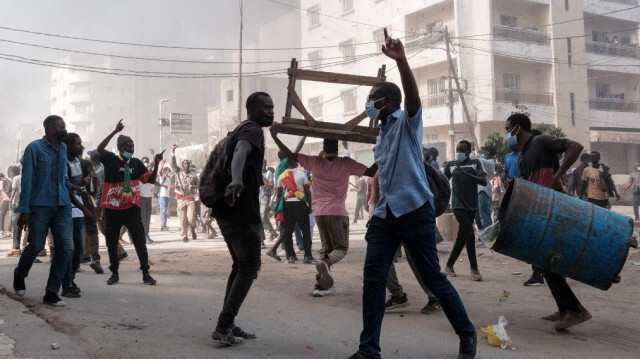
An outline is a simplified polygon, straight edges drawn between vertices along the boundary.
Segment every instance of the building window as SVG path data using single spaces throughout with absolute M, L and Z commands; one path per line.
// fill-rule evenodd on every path
M 569 0 L 565 0 L 565 10 L 568 11 L 569 11 Z
M 53 87 L 57 86 L 57 81 L 55 78 L 53 81 L 52 79 L 51 86 Z
M 343 91 L 341 92 L 341 96 L 343 103 L 344 108 L 343 109 L 345 115 L 348 114 L 354 113 L 357 111 L 356 96 L 356 92 L 353 88 L 352 90 Z
M 352 0 L 341 0 L 342 4 L 342 13 L 343 15 L 348 14 L 354 11 L 354 9 L 353 5 L 354 1 Z
M 567 37 L 568 58 L 568 65 L 571 69 L 572 63 L 572 48 L 571 37 Z
M 56 104 L 57 100 L 56 96 L 55 98 L 54 96 L 51 100 L 51 104 L 53 105 Z
M 312 116 L 316 119 L 318 119 L 322 117 L 322 98 L 320 97 L 316 97 L 312 98 L 308 98 L 308 108 Z
M 513 16 L 504 15 L 500 15 L 500 24 L 504 26 L 512 27 L 516 27 L 518 26 L 517 17 Z
M 310 67 L 313 69 L 317 69 L 321 68 L 322 64 L 321 54 L 320 50 L 316 50 L 316 51 L 309 52 L 308 57 L 308 59 L 310 63 Z
M 505 89 L 516 90 L 520 90 L 520 84 L 521 86 L 520 79 L 520 75 L 514 74 L 503 74 L 503 88 Z
M 232 102 L 234 98 L 234 91 L 232 90 L 227 90 L 226 93 L 226 101 L 228 102 Z
M 447 96 L 446 89 L 445 78 L 441 77 L 439 78 L 431 79 L 427 80 L 427 99 L 429 107 L 435 107 L 445 105 L 447 102 Z
M 93 133 L 92 129 L 92 125 L 91 122 L 85 121 L 87 122 L 79 122 L 75 123 L 75 132 L 80 133 L 86 134 Z
M 340 43 L 339 46 L 340 50 L 342 53 L 343 60 L 346 62 L 355 60 L 355 48 L 353 39 L 351 39 Z
M 76 105 L 75 106 L 75 114 L 85 114 L 92 113 L 93 108 L 91 104 L 78 104 Z
M 314 5 L 307 10 L 307 14 L 309 23 L 309 28 L 320 26 L 321 22 L 320 21 L 320 5 Z
M 92 87 L 90 82 L 82 82 L 80 83 L 75 83 L 70 85 L 70 93 L 77 94 L 90 94 L 92 90 Z
M 572 125 L 576 126 L 575 125 L 575 98 L 574 93 L 570 93 L 570 101 L 571 117 Z
M 378 47 L 379 49 L 384 43 L 384 39 L 385 41 L 384 34 L 384 28 L 379 28 L 381 29 L 374 30 L 373 33 L 373 39 Z
M 596 97 L 599 98 L 609 98 L 610 96 L 610 85 L 608 84 L 596 83 L 595 87 L 596 89 Z
M 606 32 L 596 31 L 592 31 L 592 40 L 595 42 L 607 43 L 609 42 L 607 33 Z
M 444 31 L 443 22 L 444 21 L 437 21 L 426 25 L 426 30 L 427 34 L 437 33 L 441 33 Z

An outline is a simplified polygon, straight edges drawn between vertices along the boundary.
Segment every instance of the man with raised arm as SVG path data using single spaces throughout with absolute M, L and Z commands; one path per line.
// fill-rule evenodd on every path
M 105 149 L 112 138 L 124 129 L 121 119 L 117 124 L 115 129 L 99 144 L 97 149 L 100 154 L 100 161 L 104 165 L 105 181 L 103 185 L 100 207 L 104 208 L 103 214 L 105 223 L 105 236 L 110 262 L 111 277 L 107 281 L 108 286 L 119 282 L 119 257 L 117 251 L 118 240 L 121 227 L 124 226 L 128 229 L 140 262 L 140 268 L 143 274 L 143 283 L 155 286 L 156 281 L 149 273 L 148 255 L 147 251 L 145 233 L 141 218 L 140 199 L 140 185 L 144 183 L 155 183 L 158 169 L 158 164 L 163 158 L 163 152 L 155 155 L 154 159 L 155 165 L 153 171 L 149 171 L 142 161 L 133 157 L 135 148 L 132 138 L 124 135 L 119 135 L 117 139 L 117 155 Z
M 421 102 L 417 85 L 408 63 L 401 40 L 391 39 L 384 29 L 385 43 L 382 47 L 382 53 L 396 61 L 405 95 L 404 110 L 400 108 L 402 93 L 396 84 L 384 82 L 376 84 L 371 88 L 365 108 L 367 113 L 372 120 L 381 122 L 378 126 L 380 130 L 374 150 L 375 161 L 379 167 L 379 199 L 369 224 L 365 238 L 367 245 L 363 277 L 363 330 L 360 336 L 359 350 L 349 358 L 355 359 L 370 358 L 380 358 L 380 333 L 385 310 L 385 289 L 389 269 L 396 251 L 401 242 L 412 256 L 425 283 L 434 293 L 460 339 L 459 358 L 475 358 L 477 338 L 475 329 L 469 318 L 457 292 L 440 269 L 435 236 L 435 213 L 432 194 L 429 188 L 424 168 L 421 142 L 423 133 Z

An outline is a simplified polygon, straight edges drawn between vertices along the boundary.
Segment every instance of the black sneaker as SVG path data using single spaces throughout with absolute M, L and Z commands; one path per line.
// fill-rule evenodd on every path
M 287 258 L 287 263 L 291 264 L 295 264 L 296 260 L 296 257 L 292 256 Z
M 80 292 L 76 292 L 72 287 L 68 288 L 63 288 L 62 290 L 62 294 L 60 294 L 64 297 L 71 298 L 77 298 L 81 297 L 81 296 Z
M 17 268 L 15 268 L 14 271 L 14 276 L 13 285 L 15 293 L 19 296 L 22 297 L 24 296 L 26 292 L 26 288 L 25 284 L 24 277 L 19 276 L 17 273 Z
M 232 332 L 230 330 L 228 333 L 224 334 L 217 331 L 212 332 L 212 338 L 214 342 L 227 346 L 232 346 L 241 344 L 245 343 L 243 338 L 234 336 Z
M 193 240 L 197 240 L 197 237 L 196 232 L 194 228 L 191 228 L 191 232 L 192 238 Z
M 303 261 L 304 264 L 314 264 L 318 261 L 312 256 L 304 256 Z
M 533 274 L 528 280 L 523 283 L 525 287 L 526 286 L 541 286 L 545 284 L 543 276 L 540 274 Z
M 91 262 L 91 258 L 83 258 L 80 263 L 83 264 L 89 263 Z
M 116 274 L 112 274 L 110 278 L 107 281 L 107 285 L 111 285 L 115 284 L 119 282 L 119 276 Z
M 154 285 L 156 284 L 156 280 L 152 277 L 151 277 L 149 273 L 145 273 L 147 274 L 143 274 L 143 282 L 146 284 L 150 285 Z
M 71 283 L 71 285 L 70 289 L 75 292 L 78 293 L 82 292 L 81 291 L 81 290 L 73 280 Z
M 438 300 L 432 299 L 430 299 L 425 307 L 422 308 L 421 311 L 422 314 L 429 314 L 437 312 L 441 310 L 441 308 L 440 304 Z
M 184 236 L 186 237 L 183 237 L 182 241 L 185 243 L 189 242 L 188 241 L 188 237 Z
M 124 252 L 126 253 L 121 254 L 123 255 L 118 256 L 119 261 L 123 261 L 129 259 L 128 253 Z
M 96 274 L 103 274 L 104 272 L 104 270 L 100 264 L 99 261 L 93 261 L 90 263 L 90 267 L 94 270 Z
M 391 296 L 389 300 L 385 303 L 385 312 L 387 312 L 395 310 L 401 308 L 408 307 L 410 304 L 407 298 L 406 293 L 404 293 L 402 297 L 399 297 Z
M 47 291 L 44 297 L 43 298 L 43 303 L 49 305 L 57 307 L 65 307 L 66 303 L 60 299 L 58 295 L 57 294 L 53 292 Z
M 469 339 L 463 340 L 460 341 L 458 359 L 471 359 L 475 358 L 476 352 L 477 342 L 477 338 L 474 333 L 474 337 Z

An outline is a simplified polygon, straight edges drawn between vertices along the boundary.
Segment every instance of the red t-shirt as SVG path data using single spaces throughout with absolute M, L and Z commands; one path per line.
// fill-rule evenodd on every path
M 138 158 L 131 158 L 128 163 L 132 190 L 131 196 L 127 197 L 122 196 L 122 192 L 124 184 L 124 178 L 125 162 L 113 153 L 108 151 L 103 155 L 101 155 L 100 159 L 104 167 L 105 179 L 103 186 L 100 206 L 107 209 L 122 210 L 128 209 L 134 206 L 140 207 L 140 183 L 147 183 L 151 173 L 143 163 Z

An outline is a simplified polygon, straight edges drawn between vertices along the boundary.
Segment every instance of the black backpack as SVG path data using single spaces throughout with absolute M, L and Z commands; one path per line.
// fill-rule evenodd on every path
M 200 178 L 200 185 L 199 190 L 201 203 L 210 208 L 218 207 L 224 203 L 225 199 L 224 197 L 226 188 L 231 182 L 232 178 L 230 168 L 236 144 L 235 134 L 243 127 L 252 121 L 244 121 L 225 137 L 219 141 L 211 152 Z
M 451 195 L 451 189 L 449 183 L 449 181 L 445 175 L 438 170 L 434 168 L 426 162 L 424 162 L 425 171 L 427 176 L 428 183 L 431 191 L 434 196 L 434 204 L 436 217 L 437 217 L 444 213 L 448 208 Z

